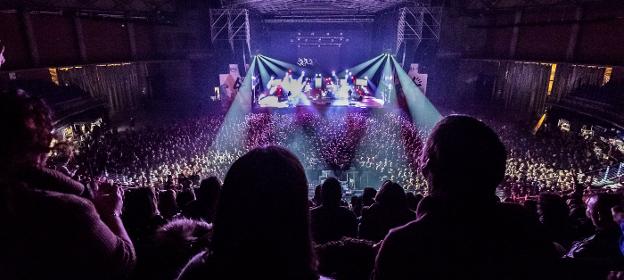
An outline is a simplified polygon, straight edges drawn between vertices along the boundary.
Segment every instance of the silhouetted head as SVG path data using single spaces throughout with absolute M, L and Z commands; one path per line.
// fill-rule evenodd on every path
M 341 202 L 342 196 L 342 188 L 340 183 L 335 177 L 330 177 L 325 180 L 321 186 L 321 198 L 322 198 L 321 202 L 323 206 L 339 206 Z
M 202 221 L 198 221 L 190 219 L 180 218 L 182 219 L 175 219 L 159 228 L 154 235 L 154 246 L 158 249 L 159 255 L 162 255 L 163 259 L 166 257 L 166 261 L 158 265 L 168 265 L 179 270 L 195 255 L 209 246 L 212 230 L 212 225 Z
M 163 217 L 167 219 L 171 218 L 177 214 L 179 209 L 178 208 L 177 201 L 176 199 L 177 195 L 175 191 L 171 189 L 159 192 L 158 202 L 158 206 L 159 210 Z
M 363 191 L 362 200 L 363 206 L 369 206 L 373 204 L 374 203 L 374 199 L 377 193 L 377 192 L 374 188 L 370 187 L 366 187 Z
M 214 176 L 210 177 L 202 180 L 197 194 L 198 195 L 198 199 L 210 204 L 215 205 L 219 198 L 221 189 L 221 183 L 219 179 Z
M 283 148 L 271 146 L 252 150 L 235 161 L 229 170 L 225 178 L 214 224 L 213 247 L 213 259 L 225 270 L 239 267 L 243 264 L 257 275 L 282 275 L 294 279 L 307 279 L 315 277 L 315 258 L 312 250 L 309 219 L 308 196 L 308 187 L 304 170 L 298 159 L 290 152 Z M 245 271 L 234 271 L 234 273 L 245 273 Z
M 562 197 L 557 194 L 551 193 L 545 192 L 547 193 L 541 193 L 539 197 L 537 207 L 537 211 L 540 222 L 547 224 L 557 224 L 564 223 L 568 220 L 569 214 L 569 210 L 565 202 Z
M 196 199 L 196 197 L 193 189 L 191 188 L 184 188 L 177 194 L 176 201 L 178 206 L 180 207 L 184 207 L 188 204 Z
M 357 196 L 352 196 L 350 202 L 352 211 L 357 215 L 355 216 L 360 216 L 361 214 L 362 206 L 362 202 L 361 197 Z
M 399 185 L 387 179 L 382 185 L 377 194 L 375 198 L 376 203 L 389 207 L 397 207 L 399 208 L 407 206 L 406 201 L 406 197 L 404 189 Z
M 25 165 L 40 165 L 44 163 L 46 155 L 49 152 L 52 139 L 52 122 L 50 110 L 46 104 L 41 99 L 33 97 L 21 90 L 13 90 L 8 92 L 0 92 L 0 128 L 4 134 L 0 139 L 0 163 L 4 168 Z
M 324 275 L 337 280 L 369 279 L 374 266 L 377 250 L 374 246 L 375 242 L 367 240 L 348 238 L 344 238 L 340 240 L 328 242 L 315 247 L 318 254 L 319 262 L 319 271 Z
M 313 202 L 315 206 L 317 206 L 321 204 L 321 185 L 316 185 L 314 189 L 314 195 L 312 199 L 312 203 Z
M 183 267 L 188 263 L 191 258 L 209 247 L 212 231 L 212 225 L 202 221 L 187 219 L 174 219 L 157 230 L 150 242 L 150 250 L 144 254 L 142 260 L 136 270 L 135 278 L 140 279 L 175 279 L 179 274 Z
M 595 194 L 589 197 L 587 201 L 587 207 L 586 214 L 588 218 L 590 218 L 595 227 L 599 230 L 605 229 L 618 226 L 613 219 L 611 208 L 621 205 L 621 199 L 620 195 L 616 194 L 602 193 L 598 193 L 600 194 Z
M 140 221 L 141 220 L 145 221 L 150 219 L 158 213 L 155 190 L 151 187 L 143 187 L 139 188 L 131 189 L 124 193 L 123 214 L 124 220 Z
M 496 133 L 484 123 L 472 117 L 461 115 L 452 115 L 446 117 L 436 124 L 431 133 L 422 152 L 420 160 L 423 174 L 427 179 L 433 195 L 439 195 L 453 197 L 465 197 L 480 198 L 493 196 L 497 185 L 503 180 L 506 163 L 506 149 Z

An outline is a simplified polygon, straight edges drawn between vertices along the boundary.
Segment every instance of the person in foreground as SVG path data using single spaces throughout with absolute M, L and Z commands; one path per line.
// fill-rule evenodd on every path
M 234 162 L 225 177 L 213 225 L 213 237 L 210 249 L 194 257 L 184 269 L 178 278 L 182 280 L 201 279 L 318 279 L 316 268 L 316 259 L 313 252 L 310 231 L 306 176 L 301 164 L 293 154 L 282 148 L 271 146 L 252 150 Z
M 321 244 L 326 242 L 339 240 L 343 237 L 352 237 L 356 236 L 357 228 L 357 219 L 354 213 L 346 207 L 341 206 L 342 196 L 342 188 L 338 179 L 331 177 L 325 180 L 321 186 L 321 205 L 310 210 L 312 237 L 317 244 Z
M 43 101 L 32 97 L 22 91 L 0 93 L 0 130 L 7 132 L 0 141 L 0 218 L 6 226 L 0 232 L 0 274 L 3 279 L 124 279 L 131 271 L 135 262 L 135 250 L 119 216 L 122 208 L 121 191 L 116 185 L 103 184 L 93 193 L 83 185 L 58 172 L 44 167 L 52 136 L 52 123 L 49 110 Z
M 420 202 L 417 211 L 417 220 L 392 230 L 384 239 L 377 257 L 372 279 L 543 279 L 549 277 L 549 270 L 553 268 L 558 256 L 552 244 L 543 238 L 536 221 L 520 207 L 497 203 L 495 189 L 504 177 L 506 161 L 506 150 L 496 133 L 482 122 L 469 116 L 454 115 L 443 118 L 434 128 L 421 155 L 421 167 L 430 187 L 431 194 Z

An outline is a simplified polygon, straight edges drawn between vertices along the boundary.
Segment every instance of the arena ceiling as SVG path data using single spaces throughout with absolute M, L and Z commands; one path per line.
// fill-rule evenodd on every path
M 176 0 L 53 0 L 0 0 L 0 9 L 25 7 L 29 9 L 48 8 L 87 10 L 114 11 L 148 12 L 160 11 L 169 12 L 174 12 L 175 8 Z
M 411 5 L 428 2 L 427 0 L 331 0 L 223 0 L 222 2 L 225 7 L 236 8 L 248 8 L 262 14 L 275 16 L 286 15 L 346 14 L 355 15 L 368 15 L 401 5 Z

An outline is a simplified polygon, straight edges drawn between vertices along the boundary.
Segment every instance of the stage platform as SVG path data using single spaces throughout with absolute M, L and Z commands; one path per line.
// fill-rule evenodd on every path
M 325 106 L 340 107 L 371 108 L 384 108 L 384 101 L 380 99 L 368 96 L 361 98 L 361 100 L 339 99 L 326 99 L 320 98 L 315 100 L 311 100 L 307 98 L 301 98 L 295 101 L 289 100 L 280 101 L 276 96 L 266 96 L 259 100 L 255 107 L 264 108 L 289 108 L 311 106 L 321 107 Z

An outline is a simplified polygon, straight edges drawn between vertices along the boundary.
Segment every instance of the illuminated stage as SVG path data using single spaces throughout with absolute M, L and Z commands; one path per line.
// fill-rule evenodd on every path
M 372 108 L 383 108 L 385 102 L 381 99 L 373 97 L 367 96 L 357 99 L 339 99 L 321 98 L 311 99 L 306 96 L 305 98 L 299 98 L 295 101 L 289 100 L 280 100 L 278 96 L 262 95 L 257 102 L 258 107 L 263 108 L 284 108 L 306 106 L 332 106 L 343 107 Z
M 320 71 L 302 67 L 261 55 L 257 56 L 257 66 L 253 71 L 250 88 L 251 92 L 246 92 L 251 96 L 253 107 L 258 108 L 284 108 L 308 106 L 321 107 L 325 106 L 365 108 L 382 108 L 389 103 L 390 97 L 395 93 L 394 72 L 381 66 L 384 62 L 389 65 L 389 55 L 383 54 L 370 60 L 340 72 L 332 71 Z M 305 74 L 313 71 L 317 74 Z M 374 84 L 373 79 L 379 82 Z

